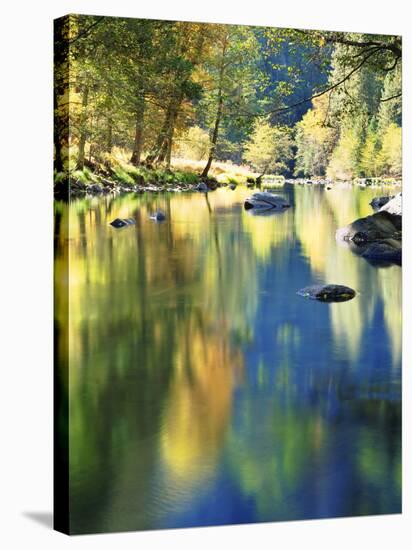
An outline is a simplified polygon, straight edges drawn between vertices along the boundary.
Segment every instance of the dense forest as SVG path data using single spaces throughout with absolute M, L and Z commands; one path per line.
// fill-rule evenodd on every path
M 54 103 L 55 182 L 61 185 L 76 180 L 87 184 L 113 178 L 126 186 L 174 174 L 177 181 L 192 182 L 218 176 L 233 178 L 240 184 L 249 175 L 271 174 L 288 177 L 327 177 L 334 180 L 352 180 L 359 177 L 399 178 L 401 174 L 401 38 L 396 36 L 297 30 L 200 23 L 71 15 L 55 21 L 55 80 Z

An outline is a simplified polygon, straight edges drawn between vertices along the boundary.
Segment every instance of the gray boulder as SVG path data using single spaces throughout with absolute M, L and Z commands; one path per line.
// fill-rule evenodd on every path
M 356 220 L 347 226 L 337 230 L 336 234 L 336 238 L 339 243 L 347 247 L 354 253 L 362 257 L 376 265 L 386 265 L 391 263 L 400 264 L 402 257 L 402 220 L 401 216 L 391 214 L 381 209 L 378 213 Z
M 347 241 L 351 240 L 355 242 L 373 242 L 382 239 L 390 238 L 401 230 L 402 224 L 400 216 L 395 216 L 385 211 L 381 210 L 375 214 L 362 218 L 356 220 L 347 226 L 344 227 L 337 230 L 336 237 L 338 241 L 344 240 Z
M 260 210 L 278 209 L 282 210 L 291 206 L 288 200 L 281 196 L 277 195 L 267 192 L 256 192 L 250 197 L 245 200 L 244 207 L 247 210 L 251 209 Z
M 324 302 L 342 302 L 347 301 L 355 297 L 356 293 L 352 288 L 343 285 L 329 284 L 327 285 L 315 285 L 306 287 L 298 291 L 297 294 L 303 297 Z

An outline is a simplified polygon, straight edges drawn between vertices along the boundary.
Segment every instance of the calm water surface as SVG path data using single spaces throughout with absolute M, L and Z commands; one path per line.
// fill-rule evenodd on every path
M 60 286 L 57 297 L 57 325 L 68 334 L 70 406 L 70 486 L 71 530 L 76 533 L 197 526 L 202 525 L 303 519 L 401 512 L 401 269 L 397 266 L 377 268 L 335 243 L 335 229 L 371 212 L 369 201 L 383 190 L 296 188 L 279 189 L 293 200 L 294 208 L 273 216 L 253 216 L 241 208 L 248 191 L 220 189 L 210 194 L 184 193 L 97 198 L 74 201 L 70 206 L 56 203 L 57 252 L 56 271 Z M 336 304 L 320 304 L 295 295 L 302 286 L 323 282 L 349 285 L 359 293 L 353 301 Z M 108 224 L 114 217 L 134 217 L 136 225 L 118 231 Z M 167 222 L 158 224 L 149 219 L 149 213 L 159 208 L 167 213 Z M 70 282 L 67 295 L 67 278 L 60 277 L 68 260 Z M 68 304 L 70 314 L 68 325 L 62 313 Z M 70 235 L 63 231 L 69 221 Z

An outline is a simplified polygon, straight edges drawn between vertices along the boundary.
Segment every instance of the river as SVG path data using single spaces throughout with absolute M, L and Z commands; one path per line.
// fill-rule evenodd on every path
M 143 194 L 75 200 L 69 205 L 56 202 L 56 321 L 59 333 L 68 335 L 57 351 L 68 350 L 69 380 L 70 505 L 72 533 L 103 532 L 395 513 L 401 512 L 401 270 L 400 266 L 375 267 L 335 241 L 336 229 L 372 212 L 368 201 L 388 190 L 295 185 L 275 191 L 288 196 L 294 207 L 274 216 L 254 216 L 241 207 L 249 189 L 219 189 L 210 193 Z M 314 283 L 344 284 L 357 290 L 356 298 L 344 303 L 324 304 L 297 296 L 297 290 Z M 108 224 L 115 217 L 133 217 L 137 224 L 118 230 Z M 157 208 L 166 212 L 166 222 L 156 223 L 148 217 Z

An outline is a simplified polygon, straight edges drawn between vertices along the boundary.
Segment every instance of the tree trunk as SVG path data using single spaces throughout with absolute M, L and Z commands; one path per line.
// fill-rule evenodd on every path
M 59 116 L 58 112 L 56 88 L 54 86 L 54 139 L 55 155 L 55 159 L 54 166 L 57 172 L 62 172 L 63 170 L 62 149 L 60 131 Z
M 165 121 L 158 139 L 158 145 L 157 153 L 153 157 L 158 163 L 162 163 L 166 161 L 166 165 L 170 166 L 172 144 L 174 131 L 178 113 L 183 97 L 181 93 L 177 98 L 171 100 L 166 113 Z
M 146 159 L 149 162 L 157 162 L 159 163 L 166 162 L 167 168 L 170 168 L 174 131 L 180 108 L 184 98 L 183 85 L 188 79 L 181 81 L 180 88 L 176 93 L 176 96 L 172 98 L 167 108 L 164 122 L 153 151 Z M 197 65 L 201 57 L 201 53 L 203 48 L 205 39 L 204 34 L 199 32 L 196 53 L 192 62 L 194 68 Z M 186 43 L 183 46 L 182 55 L 186 49 Z
M 108 119 L 107 138 L 107 143 L 106 148 L 108 153 L 111 153 L 113 145 L 113 121 L 110 115 Z
M 170 115 L 171 101 L 167 108 L 165 118 L 161 129 L 159 133 L 157 138 L 156 143 L 151 153 L 146 160 L 148 162 L 154 162 L 158 157 L 161 152 L 164 143 L 164 139 L 167 132 L 168 123 Z
M 133 150 L 132 155 L 130 161 L 134 166 L 138 166 L 140 164 L 143 145 L 143 136 L 144 118 L 145 104 L 144 98 L 140 101 L 136 111 L 136 119 L 135 136 Z
M 201 175 L 202 178 L 207 178 L 211 165 L 214 159 L 220 124 L 223 112 L 223 81 L 225 70 L 225 60 L 228 41 L 227 37 L 224 38 L 222 49 L 222 54 L 219 72 L 218 95 L 217 104 L 217 108 L 216 117 L 211 140 L 211 145 L 207 162 L 205 167 Z
M 89 90 L 87 85 L 86 85 L 83 92 L 82 105 L 82 109 L 80 127 L 80 135 L 78 151 L 77 169 L 81 170 L 84 168 L 85 152 L 85 148 L 87 136 L 86 121 L 87 123 L 87 111 Z
M 270 162 L 269 164 L 268 162 L 264 168 L 263 172 L 257 177 L 255 181 L 258 186 L 260 186 L 261 185 L 263 176 L 265 175 L 269 167 Z
M 180 104 L 179 100 L 179 105 L 174 107 L 172 110 L 167 131 L 164 142 L 164 146 L 162 151 L 164 156 L 158 162 L 165 162 L 166 168 L 170 168 L 173 139 L 176 121 L 177 119 L 178 111 Z
M 223 100 L 222 96 L 221 89 L 219 89 L 219 94 L 217 114 L 216 116 L 215 123 L 211 140 L 211 145 L 207 162 L 205 167 L 201 175 L 202 178 L 207 178 L 210 168 L 214 159 L 215 152 L 218 136 L 220 123 L 222 115 L 223 109 Z

